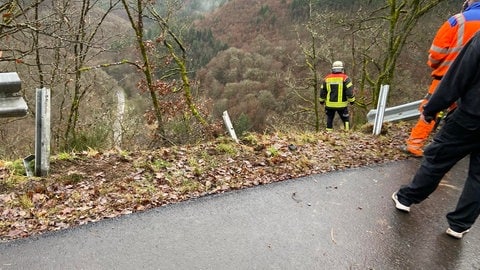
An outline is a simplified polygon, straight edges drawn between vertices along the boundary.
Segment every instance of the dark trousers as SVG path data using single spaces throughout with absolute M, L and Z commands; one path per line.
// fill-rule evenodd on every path
M 424 157 L 420 166 L 410 184 L 401 188 L 397 194 L 399 201 L 407 205 L 421 202 L 429 196 L 438 186 L 444 175 L 459 161 L 466 156 L 470 154 L 470 161 L 468 175 L 464 188 L 454 211 L 447 214 L 447 219 L 450 226 L 454 231 L 461 232 L 471 227 L 474 223 L 480 213 L 480 132 L 479 127 L 475 128 L 467 129 L 462 126 L 454 119 L 447 118 L 446 123 L 434 138 L 432 143 L 428 145 L 424 152 Z
M 343 122 L 346 129 L 349 129 L 349 114 L 348 107 L 344 107 L 346 108 L 326 108 L 325 110 L 327 118 L 327 129 L 333 129 L 333 121 L 336 113 L 338 114 Z

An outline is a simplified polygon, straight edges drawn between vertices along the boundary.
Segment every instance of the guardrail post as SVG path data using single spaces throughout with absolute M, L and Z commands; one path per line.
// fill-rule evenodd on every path
M 238 143 L 239 141 L 237 137 L 234 129 L 227 111 L 224 111 L 223 114 L 223 118 L 224 122 L 227 127 L 229 133 L 232 138 Z
M 40 89 L 36 89 L 36 128 L 35 137 L 36 135 L 35 144 L 35 176 L 45 176 L 48 174 L 50 163 L 49 164 L 50 152 L 50 108 L 51 106 L 50 89 L 42 88 Z
M 389 85 L 382 85 L 380 89 L 380 91 L 377 108 L 377 112 L 373 129 L 373 134 L 378 136 L 381 132 L 386 105 L 386 101 L 388 96 L 389 89 Z

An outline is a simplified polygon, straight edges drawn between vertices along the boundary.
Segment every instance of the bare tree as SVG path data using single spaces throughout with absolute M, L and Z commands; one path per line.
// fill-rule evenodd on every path
M 164 17 L 159 14 L 153 7 L 150 11 L 153 16 L 163 31 L 162 36 L 170 36 L 173 41 L 174 42 L 170 42 L 166 37 L 163 41 L 164 46 L 165 46 L 177 65 L 179 74 L 182 80 L 183 84 L 183 88 L 185 101 L 192 114 L 204 127 L 208 127 L 208 124 L 195 105 L 193 100 L 190 80 L 187 67 L 188 62 L 186 49 L 183 43 L 180 39 L 172 30 L 170 26 Z M 180 55 L 177 54 L 175 50 L 174 45 L 180 50 Z
M 372 103 L 376 104 L 378 97 L 381 84 L 387 84 L 392 85 L 394 81 L 397 63 L 406 43 L 410 37 L 412 31 L 417 25 L 419 19 L 445 0 L 385 0 L 385 3 L 380 7 L 370 12 L 365 12 L 362 9 L 357 12 L 361 17 L 342 22 L 343 26 L 347 28 L 350 33 L 352 43 L 352 59 L 358 61 L 358 65 L 361 73 L 361 81 L 360 88 L 363 89 L 368 86 L 372 89 Z
M 143 73 L 144 81 L 143 85 L 150 95 L 153 108 L 152 110 L 156 121 L 156 135 L 160 138 L 162 142 L 168 142 L 173 143 L 167 134 L 167 122 L 165 118 L 172 118 L 174 114 L 178 114 L 185 106 L 189 111 L 208 133 L 209 125 L 195 104 L 193 99 L 192 90 L 192 85 L 189 75 L 186 47 L 184 45 L 179 35 L 175 33 L 172 26 L 176 23 L 170 21 L 175 19 L 175 11 L 179 10 L 183 3 L 180 1 L 166 1 L 161 3 L 151 2 L 147 2 L 139 0 L 133 1 L 122 0 L 123 6 L 126 12 L 132 28 L 136 34 L 136 42 L 142 62 L 136 66 Z M 153 23 L 158 27 L 159 33 L 155 36 L 145 37 L 145 26 L 146 22 Z M 167 97 L 173 94 L 181 93 L 180 89 L 183 93 L 183 100 L 168 99 Z M 162 9 L 162 14 L 155 9 L 159 4 Z M 189 129 L 188 122 L 183 114 L 184 121 Z M 176 82 L 177 77 L 180 79 L 181 83 Z M 172 69 L 171 65 L 172 61 L 175 65 Z
M 321 69 L 322 66 L 329 66 L 335 59 L 334 58 L 342 54 L 341 51 L 332 48 L 333 44 L 342 44 L 344 41 L 337 39 L 330 28 L 333 25 L 326 23 L 333 21 L 336 14 L 328 10 L 319 10 L 315 9 L 314 0 L 308 0 L 308 6 L 303 8 L 307 9 L 307 20 L 297 30 L 298 47 L 303 57 L 303 63 L 296 63 L 301 70 L 305 70 L 305 73 L 293 72 L 301 75 L 292 85 L 292 79 L 289 77 L 289 83 L 295 95 L 297 95 L 301 103 L 299 113 L 306 113 L 314 116 L 313 123 L 311 117 L 305 117 L 312 127 L 313 124 L 315 131 L 320 131 L 321 117 L 321 107 L 318 102 L 320 85 L 322 82 L 322 72 L 326 72 L 325 68 Z
M 24 63 L 27 56 L 28 56 L 34 53 L 36 49 L 28 40 L 29 33 L 34 32 L 39 32 L 40 30 L 34 18 L 28 20 L 24 19 L 30 15 L 36 13 L 40 4 L 44 2 L 43 0 L 36 1 L 8 1 L 0 5 L 0 14 L 2 19 L 0 22 L 0 61 L 2 64 L 2 68 L 6 70 L 15 70 L 15 63 Z
M 297 32 L 299 37 L 299 47 L 305 60 L 303 64 L 304 72 L 294 72 L 294 74 L 303 74 L 299 79 L 289 80 L 290 86 L 299 99 L 300 109 L 297 113 L 313 115 L 315 120 L 315 129 L 319 131 L 320 116 L 318 102 L 318 85 L 321 79 L 318 75 L 327 70 L 321 66 L 331 63 L 335 60 L 342 60 L 347 64 L 358 93 L 357 105 L 366 109 L 377 101 L 381 84 L 394 84 L 397 62 L 411 36 L 412 31 L 418 24 L 418 20 L 446 0 L 393 0 L 377 1 L 373 3 L 376 8 L 372 10 L 372 3 L 365 2 L 346 4 L 347 12 L 342 13 L 324 6 L 320 9 L 317 1 L 307 0 L 308 5 L 303 5 L 303 18 L 307 18 Z M 311 118 L 306 117 L 307 121 L 312 122 Z M 353 18 L 350 14 L 356 14 Z M 293 62 L 300 66 L 297 62 Z
M 72 53 L 74 59 L 73 63 L 74 63 L 72 72 L 75 74 L 71 106 L 69 111 L 64 135 L 64 139 L 68 141 L 71 136 L 73 140 L 76 140 L 76 128 L 79 116 L 79 109 L 81 102 L 85 95 L 89 87 L 86 87 L 82 81 L 82 73 L 81 68 L 85 65 L 87 60 L 91 57 L 90 53 L 92 49 L 100 45 L 95 43 L 97 35 L 108 14 L 115 8 L 119 1 L 110 1 L 109 5 L 103 10 L 101 14 L 96 14 L 92 16 L 96 6 L 101 3 L 99 1 L 83 0 L 75 7 L 72 9 L 77 11 L 76 22 L 72 22 L 70 25 L 73 35 Z
M 307 42 L 303 42 L 302 39 L 299 39 L 300 47 L 305 58 L 305 65 L 310 76 L 306 77 L 306 87 L 308 90 L 312 89 L 313 93 L 310 91 L 307 92 L 311 93 L 311 98 L 305 97 L 300 93 L 297 92 L 301 98 L 311 106 L 305 110 L 313 110 L 315 131 L 320 131 L 320 108 L 318 98 L 319 100 L 319 87 L 321 82 L 321 78 L 319 74 L 319 67 L 318 69 L 319 60 L 324 58 L 318 53 L 322 51 L 318 49 L 320 39 L 319 30 L 322 20 L 319 19 L 319 14 L 315 12 L 312 6 L 313 5 L 312 0 L 309 0 L 308 7 L 308 19 L 305 25 L 308 37 Z
M 166 139 L 166 137 L 162 110 L 161 110 L 157 95 L 157 90 L 155 83 L 152 63 L 148 52 L 149 42 L 144 38 L 145 28 L 144 20 L 147 12 L 144 1 L 140 0 L 133 1 L 133 4 L 126 0 L 121 0 L 124 8 L 128 16 L 128 18 L 136 36 L 136 42 L 138 46 L 143 63 L 137 67 L 143 72 L 146 86 L 150 95 L 157 124 L 157 133 L 161 138 Z
M 109 48 L 108 40 L 114 34 L 104 32 L 102 27 L 108 16 L 121 0 L 102 1 L 95 0 L 69 1 L 35 0 L 37 1 L 12 1 L 1 6 L 5 20 L 0 25 L 1 44 L 0 49 L 4 52 L 1 61 L 15 63 L 12 67 L 21 73 L 25 81 L 26 90 L 46 86 L 52 88 L 52 107 L 56 110 L 52 125 L 54 141 L 66 149 L 71 141 L 75 141 L 77 136 L 77 127 L 80 117 L 80 107 L 88 92 L 93 91 L 95 82 L 90 78 L 85 80 L 82 66 L 89 64 Z M 26 93 L 27 100 L 33 93 Z

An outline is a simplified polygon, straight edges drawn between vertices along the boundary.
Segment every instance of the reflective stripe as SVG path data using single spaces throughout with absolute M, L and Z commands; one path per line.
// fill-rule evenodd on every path
M 453 15 L 456 20 L 458 29 L 457 32 L 457 41 L 455 47 L 447 48 L 439 47 L 433 44 L 432 45 L 430 49 L 432 51 L 441 54 L 449 55 L 450 54 L 459 53 L 463 47 L 463 43 L 465 31 L 465 23 L 466 21 L 464 16 L 462 12 L 459 14 Z M 429 54 L 429 59 L 432 64 L 436 64 L 440 63 L 440 61 L 433 59 Z M 444 66 L 450 66 L 451 62 L 454 62 L 452 61 L 446 61 L 446 62 L 441 65 Z
M 443 54 L 448 54 L 453 52 L 457 52 L 457 53 L 461 51 L 462 47 L 461 47 L 462 45 L 460 44 L 460 47 L 443 48 L 433 45 L 431 46 L 430 50 L 431 50 L 438 53 Z M 460 43 L 463 38 L 463 36 L 460 40 Z M 457 47 L 458 45 L 458 40 L 457 42 Z
M 331 77 L 326 79 L 327 91 L 328 91 L 327 98 L 327 107 L 331 107 L 335 108 L 340 107 L 345 107 L 346 103 L 346 102 L 342 101 L 344 92 L 343 88 L 344 78 L 342 77 Z M 332 92 L 332 86 L 336 86 L 336 90 L 338 90 L 334 93 L 338 96 L 333 101 L 331 96 Z
M 457 48 L 460 48 L 460 50 L 463 46 L 463 42 L 465 30 L 465 21 L 466 21 L 464 16 L 461 12 L 460 14 L 453 15 L 457 21 L 458 25 L 457 40 Z
M 448 67 L 452 64 L 454 60 L 447 60 L 443 62 L 442 63 L 440 66 L 441 67 Z
M 429 61 L 430 61 L 432 65 L 437 65 L 441 63 L 441 61 L 439 60 L 433 59 L 433 56 L 432 58 L 430 54 L 429 56 Z

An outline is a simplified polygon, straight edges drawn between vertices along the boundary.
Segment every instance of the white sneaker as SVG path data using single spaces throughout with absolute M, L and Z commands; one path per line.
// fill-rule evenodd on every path
M 469 232 L 469 229 L 466 230 L 462 232 L 457 232 L 453 230 L 450 228 L 449 227 L 446 231 L 446 234 L 450 236 L 455 238 L 460 239 L 464 236 L 463 235 Z
M 407 206 L 403 204 L 400 202 L 399 201 L 397 196 L 397 192 L 394 192 L 392 195 L 392 199 L 395 203 L 395 207 L 399 210 L 406 212 L 410 212 L 410 206 Z

